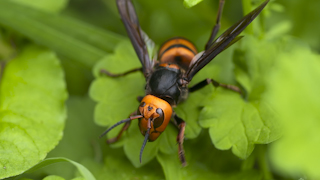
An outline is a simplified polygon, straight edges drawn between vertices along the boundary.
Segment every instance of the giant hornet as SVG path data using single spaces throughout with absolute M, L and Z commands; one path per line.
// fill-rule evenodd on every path
M 101 72 L 111 77 L 120 77 L 136 71 L 142 71 L 146 80 L 145 96 L 138 98 L 140 105 L 137 111 L 132 113 L 129 118 L 120 121 L 115 124 L 106 130 L 100 137 L 102 137 L 115 127 L 125 122 L 125 124 L 117 136 L 108 140 L 107 143 L 113 143 L 117 141 L 125 130 L 127 130 L 132 120 L 137 119 L 140 131 L 145 138 L 140 151 L 140 163 L 142 154 L 147 141 L 155 141 L 165 129 L 171 120 L 177 126 L 179 130 L 177 138 L 179 158 L 184 167 L 186 163 L 183 146 L 184 136 L 186 122 L 175 114 L 172 108 L 187 98 L 189 93 L 200 89 L 211 83 L 216 87 L 221 87 L 232 90 L 241 94 L 241 90 L 236 86 L 220 83 L 212 79 L 208 78 L 189 88 L 188 85 L 196 74 L 220 53 L 242 38 L 242 36 L 238 36 L 259 14 L 270 0 L 267 0 L 228 29 L 216 39 L 215 38 L 220 28 L 220 21 L 224 4 L 224 0 L 220 0 L 216 23 L 209 39 L 205 46 L 205 50 L 199 53 L 194 45 L 188 39 L 177 37 L 168 40 L 159 48 L 158 55 L 158 59 L 150 59 L 145 41 L 149 40 L 147 36 L 142 30 L 139 24 L 138 18 L 131 0 L 117 0 L 117 6 L 122 20 L 135 51 L 142 65 L 142 68 L 133 69 L 127 72 L 120 74 L 113 74 L 103 69 Z

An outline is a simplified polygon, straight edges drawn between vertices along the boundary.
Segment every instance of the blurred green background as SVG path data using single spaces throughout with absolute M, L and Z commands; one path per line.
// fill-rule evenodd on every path
M 262 12 L 261 17 L 254 26 L 254 33 L 246 35 L 255 37 L 258 44 L 266 44 L 266 49 L 258 49 L 257 46 L 246 48 L 246 43 L 235 47 L 229 51 L 232 56 L 241 50 L 254 52 L 255 55 L 266 55 L 275 52 L 273 61 L 275 65 L 262 75 L 267 84 L 260 98 L 268 99 L 274 104 L 283 125 L 283 138 L 269 145 L 257 145 L 251 156 L 244 160 L 240 159 L 229 150 L 223 151 L 216 149 L 210 140 L 208 130 L 204 128 L 197 138 L 188 140 L 185 144 L 190 167 L 180 168 L 179 162 L 172 162 L 176 155 L 161 154 L 141 168 L 135 168 L 128 159 L 123 149 L 105 145 L 104 140 L 96 138 L 106 129 L 95 124 L 94 117 L 96 103 L 88 97 L 89 87 L 94 79 L 93 68 L 98 61 L 114 52 L 117 45 L 128 37 L 120 19 L 114 0 L 78 0 L 40 1 L 30 2 L 26 0 L 1 0 L 0 5 L 0 54 L 1 62 L 8 62 L 30 44 L 35 44 L 46 47 L 57 53 L 63 68 L 69 96 L 66 104 L 68 117 L 65 125 L 64 136 L 56 148 L 51 151 L 47 157 L 65 157 L 84 165 L 98 179 L 266 179 L 319 179 L 320 157 L 319 109 L 320 47 L 320 0 L 272 0 Z M 216 20 L 218 0 L 204 0 L 191 8 L 186 8 L 181 0 L 133 0 L 142 28 L 156 44 L 160 45 L 169 38 L 177 36 L 185 37 L 194 42 L 199 51 L 202 51 Z M 221 33 L 245 15 L 242 4 L 248 3 L 252 5 L 252 9 L 264 1 L 258 0 L 226 0 L 221 23 Z M 31 173 L 20 176 L 39 180 L 49 175 L 57 175 L 69 180 L 80 176 L 75 167 L 67 163 L 52 165 Z M 232 59 L 215 63 L 221 68 L 227 68 L 226 72 L 217 72 L 214 77 L 227 82 L 234 82 L 233 69 L 238 67 L 237 56 Z M 237 82 L 242 80 L 236 76 Z

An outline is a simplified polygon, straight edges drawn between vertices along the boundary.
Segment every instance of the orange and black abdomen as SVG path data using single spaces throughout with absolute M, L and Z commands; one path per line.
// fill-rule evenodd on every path
M 167 63 L 170 64 L 176 64 L 180 66 L 182 68 L 186 70 L 188 68 L 190 63 L 194 56 L 198 53 L 196 47 L 190 41 L 183 38 L 172 38 L 164 43 L 160 48 L 158 55 L 160 63 L 161 64 Z

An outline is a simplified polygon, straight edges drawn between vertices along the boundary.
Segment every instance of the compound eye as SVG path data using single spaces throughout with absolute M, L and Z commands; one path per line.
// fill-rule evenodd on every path
M 156 111 L 157 115 L 158 113 L 159 115 L 160 116 L 155 119 L 154 120 L 153 124 L 154 128 L 160 127 L 163 123 L 164 119 L 164 114 L 162 109 L 161 108 L 157 108 Z
M 142 114 L 143 112 L 143 107 L 147 104 L 145 102 L 141 102 L 137 111 L 139 113 L 137 114 Z M 142 109 L 141 110 L 141 108 L 142 108 Z
M 143 107 L 147 104 L 145 102 L 141 102 L 140 107 Z

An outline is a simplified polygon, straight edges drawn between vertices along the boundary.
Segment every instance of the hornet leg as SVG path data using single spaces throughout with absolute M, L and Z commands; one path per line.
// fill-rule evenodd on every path
M 178 150 L 179 158 L 182 164 L 182 166 L 186 166 L 187 165 L 185 157 L 185 154 L 183 146 L 184 138 L 185 127 L 186 125 L 185 121 L 181 119 L 181 118 L 176 115 L 174 115 L 174 123 L 178 128 L 179 131 L 177 136 Z
M 202 81 L 190 88 L 189 87 L 189 92 L 194 92 L 206 86 L 207 85 L 212 83 L 215 87 L 219 87 L 219 86 L 224 88 L 240 93 L 238 94 L 242 94 L 242 92 L 239 87 L 232 85 L 220 83 L 212 79 L 206 78 L 208 79 L 206 79 Z
M 104 74 L 110 77 L 119 77 L 124 76 L 131 73 L 138 71 L 142 71 L 142 68 L 137 68 L 130 70 L 126 72 L 117 74 L 110 73 L 110 72 L 104 69 L 101 69 L 100 72 L 102 74 Z

